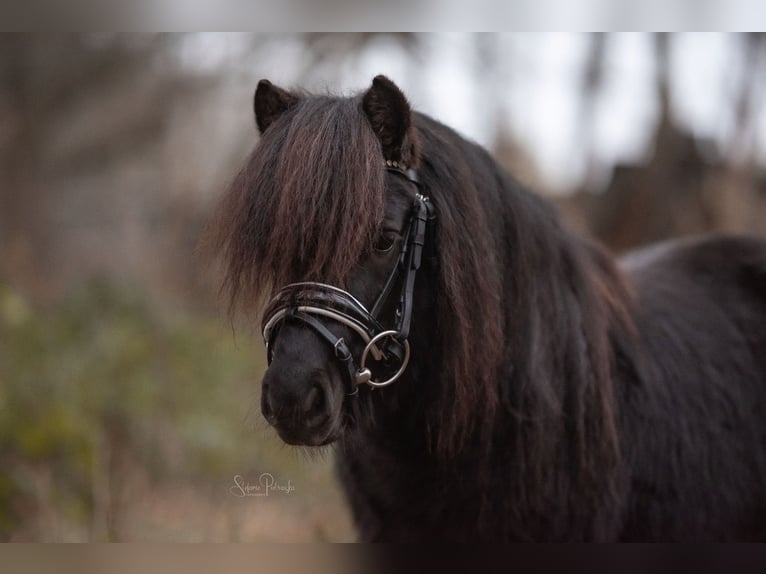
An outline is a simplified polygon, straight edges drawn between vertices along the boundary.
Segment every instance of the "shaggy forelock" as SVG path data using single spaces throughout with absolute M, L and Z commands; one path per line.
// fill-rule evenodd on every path
M 223 288 L 233 308 L 240 302 L 246 306 L 259 303 L 270 290 L 295 281 L 318 281 L 343 286 L 349 272 L 372 242 L 383 219 L 384 197 L 384 169 L 380 144 L 362 111 L 359 98 L 306 97 L 275 122 L 266 132 L 233 182 L 220 208 L 212 233 L 214 246 L 223 254 L 225 273 Z

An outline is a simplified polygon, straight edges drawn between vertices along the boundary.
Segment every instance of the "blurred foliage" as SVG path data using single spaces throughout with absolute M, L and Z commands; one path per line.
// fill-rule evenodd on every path
M 40 504 L 50 504 L 68 520 L 88 524 L 95 516 L 101 481 L 108 486 L 108 511 L 114 513 L 121 481 L 140 467 L 149 481 L 186 481 L 215 484 L 226 490 L 233 472 L 295 472 L 297 457 L 264 436 L 253 441 L 245 423 L 255 395 L 252 389 L 263 367 L 259 346 L 240 334 L 235 338 L 221 319 L 180 316 L 165 318 L 150 309 L 136 292 L 98 282 L 51 308 L 35 308 L 20 294 L 0 284 L 0 468 L 0 538 L 6 539 L 22 525 L 26 515 L 46 515 Z M 40 493 L 40 476 L 48 476 L 46 492 Z

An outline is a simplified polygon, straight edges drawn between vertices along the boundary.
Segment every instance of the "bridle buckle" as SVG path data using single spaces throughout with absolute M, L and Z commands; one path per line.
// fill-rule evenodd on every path
M 347 345 L 346 345 L 343 337 L 340 337 L 333 346 L 335 355 L 337 359 L 341 361 L 346 362 L 350 361 L 352 357 L 351 353 Z

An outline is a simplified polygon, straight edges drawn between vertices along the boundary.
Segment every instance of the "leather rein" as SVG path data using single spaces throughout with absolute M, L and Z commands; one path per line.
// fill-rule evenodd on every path
M 370 311 L 350 293 L 337 287 L 317 282 L 301 282 L 288 284 L 278 291 L 266 308 L 262 325 L 262 331 L 267 351 L 267 361 L 271 363 L 273 346 L 281 324 L 287 320 L 297 321 L 309 327 L 332 348 L 336 360 L 340 363 L 347 395 L 357 395 L 359 386 L 366 384 L 374 388 L 390 385 L 404 373 L 410 358 L 410 346 L 408 340 L 412 316 L 415 278 L 423 260 L 424 247 L 434 250 L 435 211 L 429 198 L 422 194 L 417 174 L 413 169 L 406 169 L 397 162 L 386 160 L 386 170 L 407 178 L 417 188 L 410 215 L 397 260 Z M 328 325 L 329 321 L 349 327 L 366 345 L 357 361 L 344 338 L 336 336 Z M 381 321 L 382 311 L 397 283 L 401 284 L 393 326 L 385 328 Z M 389 375 L 383 380 L 375 380 L 368 362 L 371 356 Z

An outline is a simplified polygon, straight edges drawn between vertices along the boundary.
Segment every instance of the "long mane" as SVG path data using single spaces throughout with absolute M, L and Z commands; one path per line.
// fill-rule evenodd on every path
M 631 296 L 612 258 L 596 245 L 569 232 L 551 206 L 523 188 L 505 173 L 485 150 L 430 119 L 420 115 L 418 125 L 422 151 L 422 177 L 433 196 L 439 215 L 440 284 L 439 333 L 443 355 L 442 399 L 432 414 L 433 424 L 439 426 L 440 449 L 458 453 L 470 438 L 487 448 L 487 456 L 513 457 L 517 473 L 507 478 L 518 505 L 509 512 L 527 507 L 527 521 L 565 490 L 580 493 L 577 499 L 596 508 L 597 500 L 612 496 L 617 485 L 620 454 L 617 413 L 612 380 L 621 353 L 629 354 L 634 345 L 629 308 Z M 569 484 L 558 483 L 556 477 L 571 477 Z

